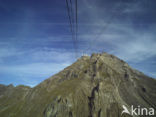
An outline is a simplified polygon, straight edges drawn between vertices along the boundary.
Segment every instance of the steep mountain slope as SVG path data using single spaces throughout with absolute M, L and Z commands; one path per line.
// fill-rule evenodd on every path
M 138 71 L 131 68 L 128 64 L 114 56 L 106 53 L 101 54 L 94 54 L 90 57 L 88 56 L 84 56 L 79 59 L 73 64 L 62 71 L 41 83 L 35 87 L 31 88 L 23 86 L 14 87 L 10 88 L 6 86 L 0 85 L 0 117 L 122 117 L 131 117 L 131 115 L 125 114 L 121 114 L 123 109 L 121 105 L 125 105 L 130 110 L 131 105 L 149 108 L 151 107 L 156 110 L 156 80 L 149 77 Z

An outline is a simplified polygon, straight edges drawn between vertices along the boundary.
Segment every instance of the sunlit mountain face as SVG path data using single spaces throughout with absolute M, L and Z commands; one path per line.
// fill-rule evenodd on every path
M 138 116 L 143 117 L 155 117 L 156 115 L 156 79 L 151 78 L 136 70 L 131 68 L 127 63 L 111 54 L 103 53 L 99 54 L 93 54 L 90 56 L 83 56 L 71 65 L 60 72 L 49 78 L 32 88 L 27 86 L 21 85 L 15 87 L 11 85 L 6 86 L 4 85 L 0 85 L 0 116 L 3 117 L 67 117 L 134 117 Z
M 155 78 L 156 76 L 156 41 L 155 37 L 156 25 L 156 17 L 155 13 L 156 9 L 156 0 L 97 0 L 99 1 L 91 0 L 78 0 L 77 8 L 78 22 L 77 40 L 72 39 L 72 37 L 67 9 L 66 1 L 52 0 L 40 1 L 42 0 L 16 0 L 12 1 L 8 0 L 0 0 L 0 84 L 12 84 L 17 85 L 22 84 L 30 86 L 35 86 L 47 78 L 73 63 L 77 59 L 84 54 L 90 55 L 93 53 L 107 52 L 116 56 L 124 60 L 134 68 L 139 70 L 148 75 Z M 73 3 L 73 16 L 75 16 L 75 11 L 74 0 Z M 75 26 L 74 22 L 72 26 Z

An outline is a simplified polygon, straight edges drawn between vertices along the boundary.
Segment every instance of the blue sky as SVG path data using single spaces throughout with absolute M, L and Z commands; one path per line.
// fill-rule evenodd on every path
M 69 23 L 67 15 L 65 0 L 45 0 L 47 1 L 39 0 L 0 0 L 0 84 L 12 84 L 17 85 L 22 84 L 32 86 L 34 86 L 73 63 L 75 59 L 73 44 L 69 27 Z M 152 77 L 156 78 L 156 36 L 155 38 L 156 30 L 156 17 L 155 13 L 156 9 L 156 0 L 78 0 L 78 39 L 77 43 L 78 49 L 78 56 L 82 56 L 82 53 L 90 54 L 94 52 L 107 52 L 115 55 L 129 63 L 134 68 L 139 70 Z

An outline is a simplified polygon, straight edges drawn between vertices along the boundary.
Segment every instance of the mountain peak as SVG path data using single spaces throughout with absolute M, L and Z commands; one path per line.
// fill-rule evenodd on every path
M 44 117 L 105 117 L 130 117 L 130 115 L 122 114 L 121 116 L 123 104 L 127 107 L 133 106 L 135 107 L 139 106 L 148 108 L 151 107 L 156 111 L 156 91 L 155 93 L 156 85 L 156 80 L 148 77 L 141 73 L 136 70 L 132 69 L 127 63 L 112 55 L 105 53 L 95 53 L 90 56 L 83 56 L 70 66 L 61 71 L 57 74 L 49 78 L 33 88 L 20 88 L 25 86 L 21 86 L 14 88 L 11 92 L 6 92 L 0 95 L 0 107 L 3 109 L 0 109 L 0 116 L 7 117 L 9 116 L 14 117 Z

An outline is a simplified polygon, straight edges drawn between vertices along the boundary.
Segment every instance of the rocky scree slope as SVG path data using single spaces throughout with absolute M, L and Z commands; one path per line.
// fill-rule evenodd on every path
M 131 68 L 128 64 L 114 56 L 106 53 L 100 54 L 92 54 L 92 57 L 87 56 L 83 56 L 70 66 L 66 68 L 62 71 L 41 83 L 35 87 L 31 88 L 24 86 L 12 87 L 14 86 L 6 86 L 0 85 L 0 117 L 122 117 L 131 117 L 130 115 L 126 114 L 121 115 L 122 110 L 122 105 L 125 105 L 129 110 L 131 105 L 144 107 L 148 108 L 151 107 L 156 110 L 156 80 L 147 76 L 140 72 Z

